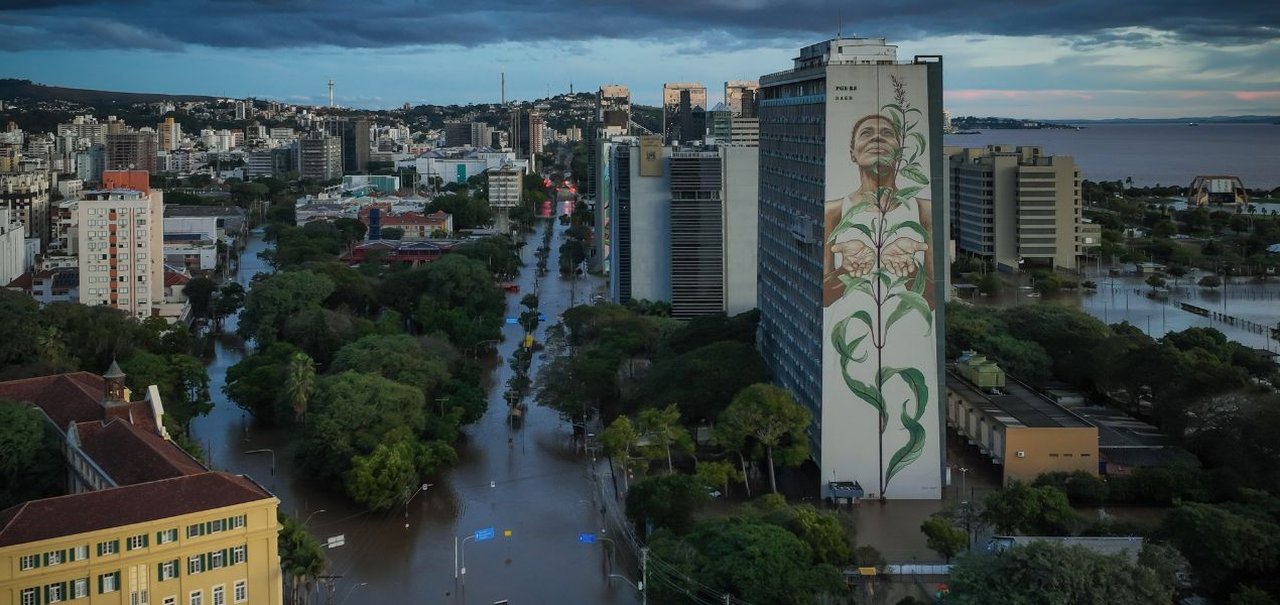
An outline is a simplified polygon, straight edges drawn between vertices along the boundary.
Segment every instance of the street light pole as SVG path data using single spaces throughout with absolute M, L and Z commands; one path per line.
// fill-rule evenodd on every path
M 276 468 L 274 450 L 269 448 L 264 448 L 245 451 L 241 452 L 246 455 L 265 453 L 271 454 L 271 461 L 270 474 L 274 477 Z
M 348 600 L 355 589 L 368 585 L 367 581 L 362 583 L 352 586 L 346 594 L 343 600 L 339 602 L 339 605 L 344 604 L 346 600 Z
M 460 543 L 455 535 L 455 581 L 462 575 L 464 584 L 465 582 L 465 545 L 467 540 L 475 539 L 475 535 L 470 535 L 463 538 Z M 459 564 L 459 552 L 461 553 L 461 564 Z M 459 551 L 459 543 L 461 551 Z
M 314 511 L 307 516 L 302 525 L 305 528 L 310 519 L 315 515 L 321 513 L 328 512 L 324 509 L 321 509 Z

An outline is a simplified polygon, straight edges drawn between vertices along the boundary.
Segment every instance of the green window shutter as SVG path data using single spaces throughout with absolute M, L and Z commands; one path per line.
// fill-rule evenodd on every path
M 103 543 L 99 543 L 96 548 L 97 549 L 97 553 L 98 557 L 103 556 L 103 549 L 104 545 Z
M 98 581 L 98 594 L 103 594 L 104 590 L 104 575 L 99 575 L 97 579 Z
M 49 563 L 50 557 L 49 553 L 44 553 L 45 554 L 41 555 L 43 562 L 43 563 L 46 567 Z
M 162 581 L 166 579 L 163 573 L 163 563 L 157 563 L 157 571 L 156 575 L 157 579 L 162 580 Z
M 43 590 L 44 594 L 44 599 L 47 603 L 51 598 L 51 588 L 50 586 L 46 586 Z
M 63 549 L 61 552 L 61 560 L 68 562 L 73 560 L 72 557 L 74 554 L 74 549 Z
M 62 582 L 61 585 L 62 592 L 62 596 L 64 600 L 70 600 L 75 597 L 69 592 L 71 582 Z
M 145 534 L 142 537 L 142 545 L 144 548 L 149 546 L 149 536 Z
M 181 567 L 179 559 L 174 559 L 175 579 L 181 575 L 180 569 Z

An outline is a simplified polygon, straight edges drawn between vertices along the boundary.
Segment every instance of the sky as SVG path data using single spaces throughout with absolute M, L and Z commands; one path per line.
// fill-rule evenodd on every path
M 530 99 L 569 91 L 593 91 L 603 83 L 629 85 L 635 103 L 657 105 L 663 82 L 698 81 L 707 85 L 712 106 L 722 98 L 723 83 L 788 69 L 799 47 L 841 34 L 889 38 L 904 59 L 917 54 L 944 55 L 944 102 L 954 117 L 967 115 L 1041 118 L 1174 117 L 1259 114 L 1280 115 L 1280 1 L 1272 0 L 970 0 L 470 0 L 0 0 L 0 75 L 54 85 L 122 91 L 201 94 L 319 104 L 327 101 L 327 81 L 333 79 L 338 105 L 369 108 L 397 107 L 405 103 L 461 104 L 499 100 L 501 74 L 505 69 L 508 99 Z

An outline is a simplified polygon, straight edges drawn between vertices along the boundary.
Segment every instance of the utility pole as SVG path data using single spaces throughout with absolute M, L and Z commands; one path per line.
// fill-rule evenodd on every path
M 647 576 L 647 571 L 648 547 L 642 547 L 641 552 L 641 565 L 642 569 L 641 584 L 639 586 L 642 598 L 642 605 L 647 605 L 647 587 L 648 583 Z

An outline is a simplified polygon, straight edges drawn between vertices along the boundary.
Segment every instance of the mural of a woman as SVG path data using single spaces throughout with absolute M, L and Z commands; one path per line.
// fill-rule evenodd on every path
M 927 118 L 920 109 L 913 108 L 905 80 L 889 74 L 890 101 L 875 100 L 874 110 L 852 113 L 844 126 L 832 124 L 835 136 L 848 136 L 850 171 L 828 179 L 829 194 L 824 206 L 823 279 L 824 324 L 830 346 L 824 348 L 824 388 L 831 388 L 835 398 L 823 421 L 844 428 L 837 441 L 826 450 L 846 456 L 823 463 L 830 468 L 851 469 L 845 478 L 859 480 L 868 492 L 883 498 L 895 477 L 905 473 L 903 497 L 932 494 L 939 488 L 932 464 L 913 466 L 922 457 L 932 461 L 940 448 L 934 419 L 937 412 L 937 335 L 934 328 L 935 301 L 932 282 L 935 248 Z
M 860 176 L 858 189 L 844 197 L 827 201 L 824 210 L 824 233 L 832 234 L 843 218 L 869 223 L 873 217 L 885 218 L 895 214 L 903 204 L 894 199 L 898 190 L 896 168 L 892 160 L 896 153 L 902 153 L 899 137 L 890 118 L 880 114 L 870 114 L 859 119 L 852 128 L 850 140 L 850 157 Z M 823 307 L 829 306 L 845 294 L 845 286 L 839 275 L 864 278 L 878 266 L 882 266 L 893 276 L 914 276 L 919 265 L 924 268 L 926 289 L 924 297 L 932 309 L 934 305 L 931 280 L 933 265 L 927 242 L 932 233 L 932 207 L 930 198 L 916 196 L 914 216 L 923 228 L 924 234 L 905 235 L 894 238 L 877 254 L 868 237 L 852 237 L 827 244 L 824 253 L 824 284 Z M 923 256 L 923 262 L 917 265 L 916 258 Z M 848 212 L 856 207 L 855 213 Z

